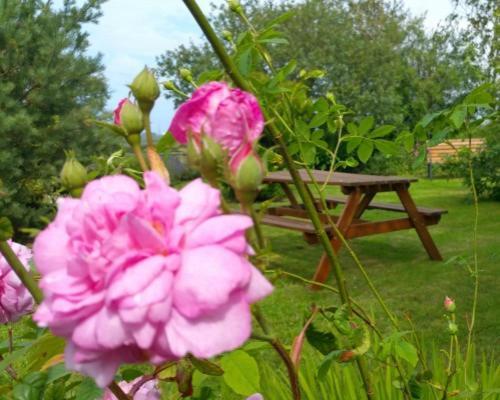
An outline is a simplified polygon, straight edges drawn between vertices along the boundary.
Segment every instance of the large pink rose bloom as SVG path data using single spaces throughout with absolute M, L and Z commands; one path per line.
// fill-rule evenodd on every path
M 135 394 L 132 400 L 160 400 L 161 396 L 160 392 L 157 387 L 157 383 L 156 380 L 150 380 L 143 384 Z M 129 382 L 123 381 L 119 383 L 120 388 L 128 395 L 134 386 L 141 378 L 141 376 L 133 381 Z M 103 396 L 102 400 L 117 400 L 115 396 L 109 391 L 109 389 L 105 391 L 104 398 Z
M 67 339 L 65 359 L 69 367 L 93 377 L 101 388 L 108 384 L 121 363 L 147 361 L 158 363 L 179 358 L 189 353 L 201 358 L 207 358 L 240 346 L 249 336 L 251 328 L 250 304 L 269 294 L 273 287 L 247 259 L 249 248 L 245 238 L 245 230 L 251 226 L 250 218 L 242 215 L 222 215 L 220 211 L 220 193 L 200 180 L 195 180 L 179 191 L 169 187 L 152 171 L 145 175 L 146 188 L 142 191 L 135 181 L 125 176 L 110 176 L 88 183 L 80 199 L 60 198 L 56 218 L 37 238 L 34 244 L 34 260 L 42 275 L 41 286 L 46 298 L 34 316 L 40 326 L 49 326 L 54 333 Z
M 30 293 L 25 287 L 2 255 L 0 253 L 0 323 L 3 324 L 16 321 L 22 316 L 31 311 L 33 306 L 33 299 Z M 29 269 L 28 264 L 32 257 L 32 253 L 30 249 L 20 244 L 8 240 L 8 244 L 28 271 Z
M 243 154 L 248 154 L 262 133 L 264 126 L 264 119 L 257 99 L 251 94 L 236 88 L 231 88 L 224 82 L 210 82 L 200 87 L 192 94 L 191 98 L 182 104 L 177 111 L 171 123 L 169 130 L 178 142 L 186 144 L 191 135 L 196 142 L 200 143 L 202 134 L 205 134 L 213 139 L 229 152 L 230 157 L 243 157 Z

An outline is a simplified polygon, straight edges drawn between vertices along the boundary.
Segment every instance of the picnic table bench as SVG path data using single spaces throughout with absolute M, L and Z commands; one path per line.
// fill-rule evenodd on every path
M 443 260 L 428 230 L 426 226 L 438 224 L 442 215 L 448 211 L 441 209 L 416 206 L 408 190 L 411 183 L 416 182 L 416 178 L 405 178 L 394 176 L 381 176 L 312 170 L 310 176 L 306 170 L 299 170 L 299 174 L 306 184 L 310 196 L 314 199 L 320 218 L 336 252 L 340 251 L 342 240 L 334 233 L 340 232 L 345 239 L 349 239 L 371 235 L 407 229 L 415 229 L 430 258 L 434 260 Z M 288 171 L 271 172 L 264 180 L 267 183 L 279 183 L 291 204 L 268 208 L 262 220 L 264 224 L 302 232 L 308 243 L 314 243 L 318 241 L 314 227 L 303 205 L 298 200 L 289 186 L 293 181 Z M 327 211 L 322 207 L 320 201 L 314 197 L 308 186 L 315 182 L 320 185 L 324 184 L 340 186 L 341 190 L 345 197 L 325 197 Z M 404 217 L 379 221 L 368 221 L 361 218 L 367 209 L 375 209 L 406 214 Z M 315 272 L 314 280 L 318 282 L 325 282 L 331 269 L 324 253 Z M 396 192 L 401 204 L 377 202 L 372 201 L 376 194 L 382 192 Z M 338 207 L 343 204 L 343 208 L 339 216 L 330 214 L 330 210 Z

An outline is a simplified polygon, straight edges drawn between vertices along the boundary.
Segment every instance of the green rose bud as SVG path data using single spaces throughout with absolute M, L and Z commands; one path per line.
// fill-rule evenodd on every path
M 247 206 L 252 204 L 257 196 L 259 187 L 262 182 L 264 173 L 262 165 L 259 159 L 253 154 L 249 154 L 245 159 L 240 162 L 239 166 L 236 167 L 236 172 L 234 175 L 234 186 L 237 198 L 243 205 Z
M 65 189 L 67 189 L 73 197 L 79 197 L 82 192 L 84 187 L 88 181 L 88 177 L 86 168 L 76 159 L 74 152 L 68 151 L 66 154 L 66 160 L 61 171 L 60 176 L 61 182 Z
M 121 125 L 126 131 L 130 135 L 139 134 L 144 128 L 143 117 L 141 111 L 138 106 L 129 101 L 124 103 L 121 109 L 120 115 L 121 119 Z
M 173 91 L 177 90 L 177 88 L 174 83 L 174 82 L 169 80 L 169 81 L 164 82 L 164 84 L 163 85 L 166 90 Z
M 231 11 L 241 15 L 243 12 L 243 10 L 239 1 L 237 0 L 228 0 L 228 5 Z
M 227 30 L 223 30 L 222 33 L 222 35 L 223 39 L 229 42 L 232 42 L 233 40 L 233 36 L 231 32 Z
M 180 68 L 179 70 L 179 74 L 182 79 L 190 83 L 193 82 L 192 72 L 188 69 L 184 68 Z
M 155 77 L 149 69 L 146 66 L 135 78 L 129 86 L 133 94 L 137 101 L 142 112 L 149 113 L 153 107 L 155 100 L 159 97 L 160 93 L 160 89 Z

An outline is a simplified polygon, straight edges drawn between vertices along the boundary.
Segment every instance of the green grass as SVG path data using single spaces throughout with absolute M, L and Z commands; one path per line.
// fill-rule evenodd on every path
M 471 313 L 473 290 L 473 280 L 468 271 L 456 262 L 445 262 L 456 256 L 471 257 L 472 247 L 473 206 L 467 191 L 458 180 L 422 180 L 411 186 L 410 191 L 417 205 L 448 209 L 448 214 L 444 215 L 438 225 L 429 227 L 430 232 L 442 254 L 444 262 L 430 261 L 415 231 L 407 230 L 355 239 L 350 242 L 386 302 L 403 322 L 408 314 L 424 338 L 434 341 L 438 346 L 445 345 L 448 338 L 442 305 L 445 294 L 456 299 L 458 322 L 461 333 L 465 338 L 467 320 Z M 478 241 L 480 278 L 480 286 L 475 341 L 479 351 L 491 355 L 493 350 L 500 348 L 500 203 L 480 202 Z M 275 282 L 276 289 L 273 295 L 262 303 L 263 309 L 277 331 L 281 332 L 287 341 L 297 334 L 305 314 L 312 303 L 324 305 L 338 303 L 337 296 L 325 290 L 314 292 L 304 288 L 303 284 L 287 278 Z M 278 257 L 271 267 L 285 270 L 311 279 L 322 252 L 321 245 L 307 245 L 300 233 L 266 226 L 264 231 Z M 388 327 L 387 321 L 349 254 L 345 250 L 340 252 L 340 260 L 344 269 L 351 295 L 374 313 L 378 325 L 383 328 Z M 367 218 L 384 216 L 397 217 L 395 213 L 370 210 L 363 216 Z M 394 193 L 377 194 L 376 201 L 398 202 Z M 331 275 L 327 283 L 336 285 Z M 334 188 L 329 190 L 328 194 L 337 194 Z

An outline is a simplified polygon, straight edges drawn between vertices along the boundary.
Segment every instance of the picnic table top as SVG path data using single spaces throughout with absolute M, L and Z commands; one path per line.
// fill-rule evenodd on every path
M 338 172 L 330 173 L 329 171 L 315 170 L 311 170 L 312 174 L 317 182 L 346 187 L 369 186 L 403 184 L 408 184 L 419 180 L 415 178 L 409 178 L 394 176 L 385 176 L 358 174 Z M 272 183 L 294 183 L 288 170 L 270 172 L 264 179 L 265 182 Z M 311 183 L 313 182 L 309 175 L 305 169 L 301 169 L 299 172 L 301 177 L 305 183 Z

